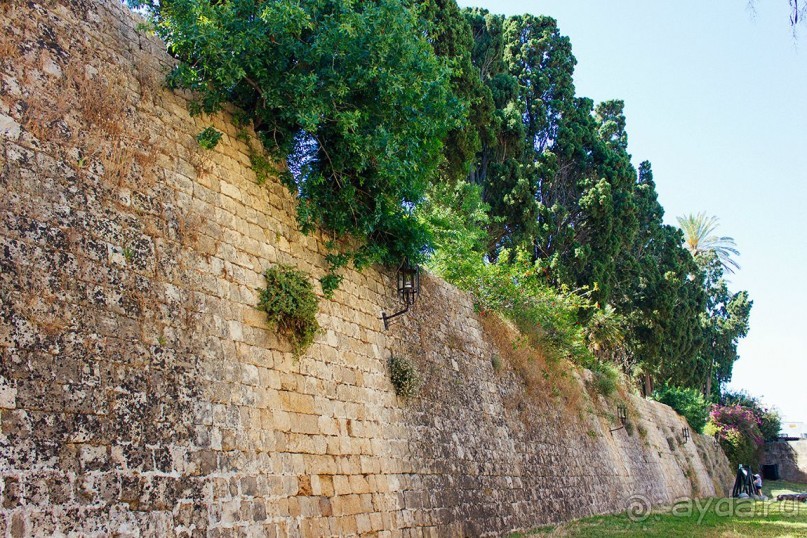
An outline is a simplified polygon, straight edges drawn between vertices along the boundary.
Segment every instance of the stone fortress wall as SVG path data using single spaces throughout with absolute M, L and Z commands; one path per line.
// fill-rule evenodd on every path
M 250 167 L 249 150 L 226 115 L 194 119 L 187 114 L 185 95 L 164 89 L 161 82 L 172 63 L 160 41 L 137 30 L 138 19 L 115 0 L 14 0 L 0 4 L 0 433 L 0 536 L 174 536 L 495 535 L 548 522 L 625 509 L 632 495 L 667 504 L 682 496 L 724 495 L 732 479 L 724 454 L 699 434 L 684 443 L 684 420 L 666 406 L 629 397 L 632 432 L 615 429 L 614 402 L 592 394 L 579 376 L 566 378 L 566 397 L 538 387 L 529 394 L 511 366 L 493 368 L 493 357 L 509 353 L 490 336 L 490 322 L 476 314 L 469 298 L 435 277 L 424 277 L 422 298 L 413 311 L 384 332 L 379 315 L 396 307 L 390 274 L 379 270 L 349 273 L 332 301 L 322 300 L 319 317 L 324 332 L 300 360 L 267 326 L 264 315 L 255 308 L 264 269 L 276 263 L 292 265 L 318 278 L 325 273 L 323 237 L 301 235 L 295 225 L 295 200 L 277 180 L 259 185 Z M 407 356 L 416 363 L 425 381 L 419 396 L 406 402 L 396 397 L 385 367 L 391 352 Z M 225 135 L 214 151 L 200 149 L 194 136 L 211 123 Z
M 779 466 L 779 472 L 781 479 L 794 482 L 807 483 L 807 440 L 780 440 L 766 443 L 763 449 L 761 460 L 761 464 L 775 464 Z

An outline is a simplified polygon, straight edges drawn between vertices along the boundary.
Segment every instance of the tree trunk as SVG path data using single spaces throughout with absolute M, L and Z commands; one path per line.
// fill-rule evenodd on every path
M 644 397 L 647 398 L 651 396 L 653 391 L 653 383 L 652 378 L 650 374 L 644 374 Z

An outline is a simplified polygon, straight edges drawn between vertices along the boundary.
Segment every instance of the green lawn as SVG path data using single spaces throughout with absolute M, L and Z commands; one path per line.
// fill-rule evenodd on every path
M 526 534 L 514 534 L 511 538 L 538 535 L 589 538 L 595 538 L 616 536 L 625 537 L 640 536 L 664 538 L 671 537 L 731 538 L 760 537 L 807 537 L 807 504 L 802 503 L 724 499 L 701 499 L 655 510 L 642 521 L 632 521 L 626 513 L 609 516 L 600 516 L 577 520 L 557 526 L 540 527 Z M 763 486 L 764 493 L 773 499 L 777 494 L 807 491 L 807 485 L 780 481 L 768 481 Z

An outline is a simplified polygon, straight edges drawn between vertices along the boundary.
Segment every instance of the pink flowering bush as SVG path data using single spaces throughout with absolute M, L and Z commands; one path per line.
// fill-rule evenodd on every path
M 728 405 L 721 405 L 717 404 L 712 407 L 709 420 L 704 432 L 712 435 L 716 435 L 730 462 L 735 469 L 738 464 L 750 465 L 756 469 L 759 461 L 759 450 L 764 442 L 763 435 L 760 429 L 762 418 L 753 410 L 738 404 Z

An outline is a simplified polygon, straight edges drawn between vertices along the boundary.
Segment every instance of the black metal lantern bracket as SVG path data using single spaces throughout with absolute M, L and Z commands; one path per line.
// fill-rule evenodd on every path
M 626 406 L 622 405 L 618 405 L 617 410 L 619 420 L 622 425 L 609 431 L 611 432 L 617 431 L 624 428 L 627 421 L 627 410 Z
M 417 296 L 420 292 L 420 271 L 419 266 L 410 264 L 409 260 L 406 258 L 398 269 L 396 277 L 396 288 L 399 299 L 404 305 L 403 309 L 388 316 L 383 310 L 380 319 L 383 319 L 385 331 L 389 328 L 389 321 L 408 312 L 410 307 L 414 305 Z
M 688 427 L 683 427 L 682 429 L 682 433 L 684 441 L 684 443 L 688 442 L 688 441 L 690 437 L 690 432 Z

